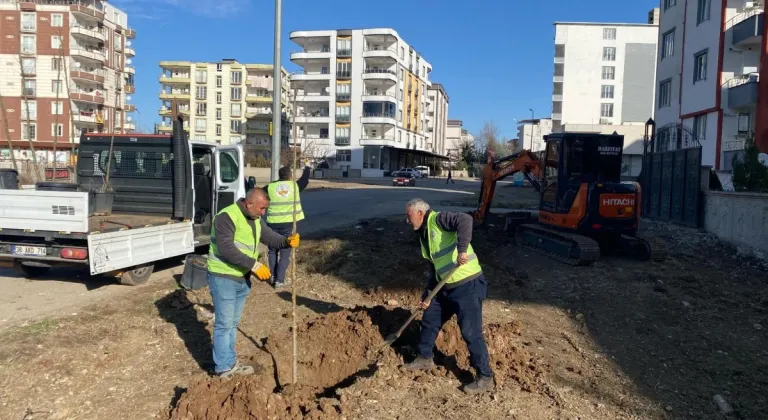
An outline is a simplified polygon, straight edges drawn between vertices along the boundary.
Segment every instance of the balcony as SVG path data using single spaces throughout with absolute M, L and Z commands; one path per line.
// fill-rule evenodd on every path
M 184 61 L 160 61 L 159 66 L 160 68 L 173 70 L 174 69 L 191 69 L 193 63 Z
M 758 93 L 759 75 L 758 73 L 752 73 L 741 76 L 738 76 L 728 81 L 725 85 L 728 89 L 728 107 L 732 109 L 746 108 L 756 106 Z
M 394 83 L 398 83 L 397 75 L 395 71 L 386 69 L 365 69 L 362 76 L 362 80 L 383 80 L 390 81 Z
M 365 135 L 360 138 L 360 145 L 369 145 L 373 146 L 384 145 L 390 145 L 394 143 L 395 139 L 394 135 L 385 135 L 376 137 Z
M 554 57 L 554 63 L 557 64 L 564 64 L 565 60 L 565 58 L 563 57 L 556 57 L 558 56 Z
M 552 97 L 552 101 L 555 102 L 562 102 L 563 100 L 563 95 L 561 94 L 553 94 Z
M 348 136 L 336 136 L 334 140 L 334 144 L 337 146 L 349 146 L 350 144 L 350 137 Z
M 170 100 L 174 99 L 189 100 L 191 99 L 191 93 L 188 89 L 187 91 L 173 91 L 169 92 L 163 91 L 160 92 L 159 97 L 162 100 Z
M 84 124 L 96 124 L 96 116 L 94 112 L 74 110 L 72 117 L 74 122 Z
M 369 91 L 363 93 L 362 97 L 362 101 L 366 101 L 385 102 L 385 101 L 392 102 L 397 102 L 397 98 L 394 93 L 380 92 L 375 92 Z
M 268 125 L 264 126 L 252 125 L 246 125 L 245 129 L 245 133 L 248 134 L 258 134 L 269 135 L 269 127 Z
M 172 114 L 170 109 L 165 107 L 162 107 L 159 111 L 159 115 L 162 116 L 171 116 Z M 190 108 L 186 107 L 188 108 L 179 107 L 178 112 L 179 110 L 179 113 L 185 116 L 189 116 L 190 114 Z M 126 107 L 126 112 L 128 112 L 128 110 Z
M 340 58 L 348 58 L 352 56 L 352 50 L 348 48 L 344 48 L 346 49 L 337 49 L 336 52 L 336 56 Z
M 135 131 L 136 129 L 135 123 L 131 122 L 124 122 L 122 128 L 126 131 Z
M 126 56 L 129 57 L 135 57 L 136 54 L 134 49 L 130 47 L 125 47 L 124 51 Z
M 136 110 L 136 109 L 135 105 L 131 104 L 125 104 L 124 107 L 125 112 L 135 112 Z
M 244 116 L 248 119 L 260 118 L 261 119 L 271 119 L 273 114 L 271 109 L 259 109 L 247 108 Z
M 343 93 L 337 92 L 336 95 L 336 100 L 338 101 L 347 102 L 345 101 L 350 101 L 351 97 L 351 94 L 349 93 Z
M 302 73 L 292 75 L 290 79 L 298 81 L 321 80 L 330 80 L 331 76 L 330 72 L 326 70 L 327 71 L 305 71 Z
M 330 94 L 323 92 L 308 92 L 310 93 L 298 94 L 296 98 L 298 102 L 328 102 L 330 99 Z
M 246 95 L 246 102 L 257 103 L 272 103 L 273 101 L 273 97 L 271 96 L 266 96 L 260 95 L 253 93 L 249 93 L 247 94 Z
M 135 29 L 127 28 L 125 30 L 125 34 L 126 38 L 131 39 L 135 39 L 136 35 Z
M 311 113 L 307 114 L 300 115 L 295 117 L 295 123 L 313 123 L 328 124 L 332 121 L 330 115 L 323 114 L 319 113 Z
M 752 46 L 759 46 L 761 44 L 764 24 L 764 11 L 759 9 L 754 9 L 736 16 L 732 19 L 736 22 L 732 27 L 732 43 L 734 47 L 742 48 Z
M 351 118 L 349 114 L 336 114 L 335 117 L 335 122 L 338 123 L 349 123 L 351 120 Z
M 89 49 L 86 47 L 72 42 L 70 49 L 70 55 L 76 58 L 82 58 L 93 61 L 104 63 L 106 60 L 105 52 L 103 50 L 93 49 Z
M 126 84 L 125 86 L 124 84 L 124 91 L 129 94 L 134 94 L 135 92 L 135 85 Z
M 330 48 L 320 47 L 309 47 L 304 49 L 297 51 L 291 53 L 290 57 L 291 61 L 302 61 L 316 59 L 329 59 L 334 58 Z
M 564 76 L 562 75 L 554 75 L 553 78 L 553 82 L 556 83 L 560 83 L 564 82 Z
M 390 58 L 396 61 L 398 59 L 397 54 L 397 50 L 395 46 L 392 46 L 387 48 L 375 46 L 365 46 L 363 53 L 363 58 Z
M 551 119 L 554 120 L 562 120 L 562 114 L 560 113 L 554 113 L 554 111 L 551 115 Z
M 88 91 L 73 89 L 70 93 L 70 99 L 89 103 L 100 104 L 105 104 L 105 99 L 102 92 L 97 90 L 92 91 Z
M 70 29 L 71 35 L 82 37 L 92 41 L 101 42 L 106 42 L 106 37 L 105 31 L 102 27 L 101 29 L 95 27 L 93 28 L 87 28 L 83 26 L 75 24 Z
M 365 113 L 361 119 L 361 123 L 366 124 L 379 124 L 396 125 L 396 120 L 394 114 L 389 114 L 381 112 L 382 113 Z
M 162 73 L 159 79 L 160 83 L 169 84 L 183 84 L 187 85 L 191 83 L 191 79 L 190 74 L 182 74 L 179 73 L 175 74 L 167 75 Z
M 77 4 L 73 4 L 75 5 L 70 5 L 70 11 L 78 17 L 82 17 L 93 20 L 104 20 L 105 16 L 104 12 L 95 9 L 95 8 Z
M 131 66 L 126 65 L 124 68 L 124 72 L 135 75 L 135 68 Z
M 92 82 L 97 83 L 103 84 L 105 81 L 105 75 L 103 70 L 96 70 L 91 72 L 87 71 L 77 70 L 70 70 L 70 76 L 74 79 L 80 81 Z
M 274 90 L 273 80 L 271 76 L 269 77 L 262 77 L 250 76 L 246 79 L 245 83 L 248 87 L 266 89 L 270 91 Z

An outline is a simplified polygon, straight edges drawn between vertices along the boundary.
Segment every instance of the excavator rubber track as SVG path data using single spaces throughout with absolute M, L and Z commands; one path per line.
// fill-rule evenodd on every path
M 522 224 L 517 227 L 515 237 L 517 243 L 541 253 L 561 262 L 575 266 L 592 264 L 600 259 L 600 250 L 598 242 L 585 236 L 555 230 L 536 224 Z
M 620 239 L 620 247 L 623 255 L 632 258 L 643 261 L 648 260 L 652 260 L 658 262 L 662 262 L 666 260 L 668 255 L 667 247 L 665 242 L 659 238 L 655 237 L 642 237 L 622 235 Z

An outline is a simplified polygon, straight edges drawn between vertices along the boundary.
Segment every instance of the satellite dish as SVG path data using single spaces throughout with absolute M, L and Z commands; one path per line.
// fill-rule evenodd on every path
M 81 67 L 81 63 L 76 61 L 74 62 L 74 66 L 75 68 L 79 68 Z
M 131 41 L 127 41 L 125 44 L 125 45 L 130 47 L 132 45 Z
M 764 153 L 759 153 L 758 157 L 758 161 L 763 165 L 768 167 L 768 154 Z
M 131 64 L 132 60 L 131 62 L 131 59 L 126 59 L 125 62 L 125 64 Z
M 126 121 L 130 122 L 132 121 L 132 117 L 131 116 L 127 116 L 126 119 Z
M 126 96 L 126 101 L 131 101 L 132 97 L 130 96 Z

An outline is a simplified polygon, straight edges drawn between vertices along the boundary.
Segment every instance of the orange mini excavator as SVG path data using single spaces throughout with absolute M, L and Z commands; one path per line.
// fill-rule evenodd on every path
M 618 134 L 568 133 L 555 133 L 545 137 L 546 145 L 543 160 L 528 150 L 499 159 L 490 156 L 484 169 L 480 197 L 473 218 L 482 224 L 490 207 L 497 181 L 520 171 L 540 194 L 538 222 L 518 225 L 514 234 L 517 243 L 534 249 L 562 262 L 573 265 L 588 265 L 598 260 L 603 250 L 643 260 L 665 260 L 666 250 L 662 242 L 637 237 L 641 205 L 640 184 L 620 181 L 624 137 Z

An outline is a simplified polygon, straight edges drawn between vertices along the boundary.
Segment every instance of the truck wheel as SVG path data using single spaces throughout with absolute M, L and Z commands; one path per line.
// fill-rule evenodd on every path
M 134 286 L 140 285 L 146 283 L 149 279 L 152 273 L 155 265 L 150 263 L 134 267 L 129 271 L 124 272 L 119 279 L 120 284 Z
M 46 267 L 32 266 L 25 265 L 17 261 L 14 265 L 16 270 L 22 274 L 23 274 L 25 278 L 36 278 L 40 277 L 44 275 L 49 271 L 50 267 Z

